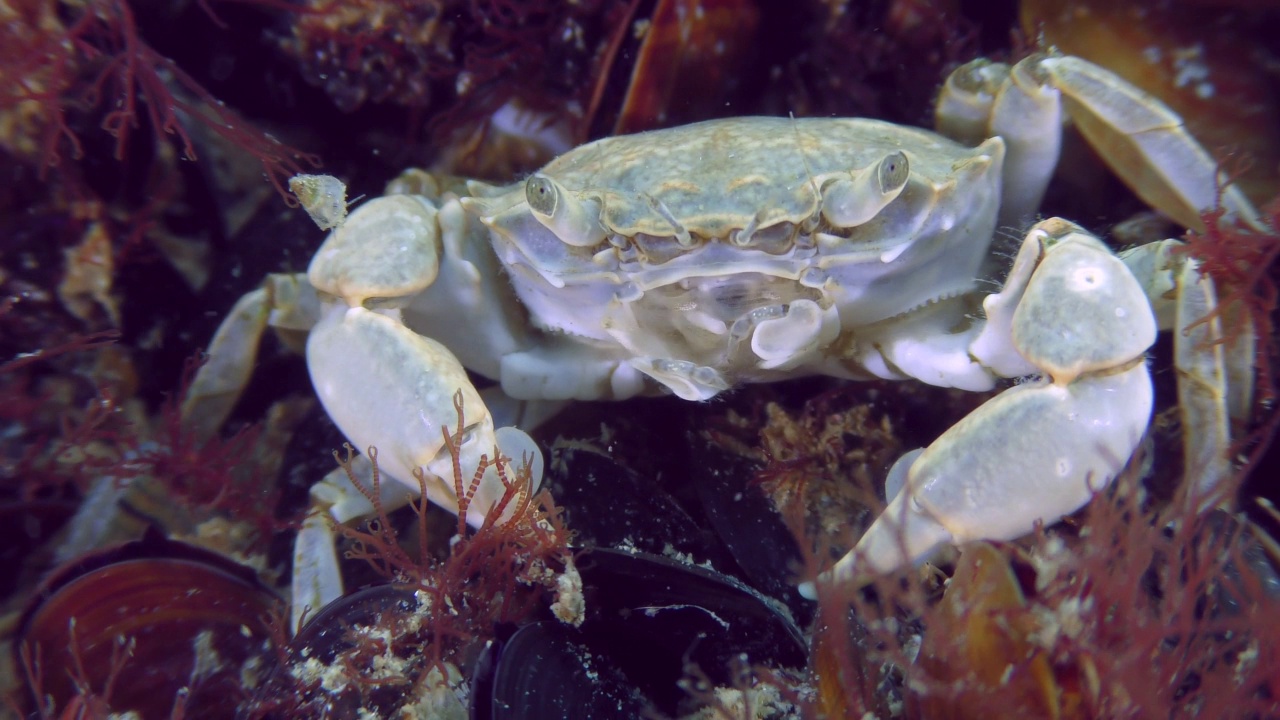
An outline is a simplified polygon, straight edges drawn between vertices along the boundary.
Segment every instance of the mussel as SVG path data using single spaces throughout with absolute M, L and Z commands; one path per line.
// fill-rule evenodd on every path
M 551 620 L 526 624 L 490 646 L 472 674 L 472 718 L 483 720 L 588 717 L 641 717 L 654 711 L 673 716 L 691 700 L 684 681 L 692 672 L 717 685 L 732 685 L 734 662 L 779 668 L 802 668 L 808 653 L 803 635 L 783 606 L 734 579 L 709 569 L 642 552 L 597 548 L 578 556 L 588 616 L 578 629 Z
M 274 630 L 283 619 L 283 602 L 248 568 L 217 554 L 151 533 L 140 540 L 84 556 L 55 571 L 34 595 L 18 624 L 14 643 L 15 665 L 20 668 L 27 691 L 24 701 L 42 717 L 51 717 L 74 705 L 108 708 L 113 712 L 133 711 L 141 718 L 167 718 L 179 711 L 186 718 L 230 716 L 274 658 Z

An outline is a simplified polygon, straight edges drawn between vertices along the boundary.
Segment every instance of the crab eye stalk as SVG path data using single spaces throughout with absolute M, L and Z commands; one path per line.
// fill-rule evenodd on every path
M 826 220 L 837 227 L 851 227 L 860 225 L 870 220 L 899 195 L 910 177 L 910 165 L 907 156 L 902 151 L 894 151 L 881 158 L 876 164 L 843 178 L 832 181 L 823 188 L 822 213 Z
M 606 234 L 599 221 L 599 202 L 573 197 L 567 190 L 545 175 L 535 174 L 526 181 L 525 190 L 526 201 L 535 218 L 565 243 L 579 247 L 590 247 L 604 241 Z

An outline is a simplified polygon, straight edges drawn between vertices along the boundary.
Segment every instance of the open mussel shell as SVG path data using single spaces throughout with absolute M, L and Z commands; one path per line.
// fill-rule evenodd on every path
M 184 718 L 231 716 L 262 669 L 273 659 L 271 624 L 284 616 L 280 599 L 260 582 L 252 570 L 217 554 L 151 534 L 144 539 L 83 557 L 54 572 L 36 593 L 19 622 L 14 644 L 15 665 L 23 670 L 28 704 L 39 703 L 42 715 L 64 711 L 72 703 L 92 695 L 116 713 L 131 711 L 141 718 L 169 718 L 178 706 Z
M 708 569 L 649 554 L 608 549 L 597 549 L 581 554 L 577 562 L 586 601 L 586 618 L 579 629 L 549 621 L 523 626 L 506 640 L 493 643 L 473 672 L 472 717 L 480 720 L 512 718 L 637 717 L 650 710 L 673 716 L 689 697 L 679 684 L 694 665 L 714 683 L 729 684 L 731 664 L 745 657 L 749 663 L 777 667 L 803 667 L 808 652 L 802 634 L 783 606 L 736 580 Z

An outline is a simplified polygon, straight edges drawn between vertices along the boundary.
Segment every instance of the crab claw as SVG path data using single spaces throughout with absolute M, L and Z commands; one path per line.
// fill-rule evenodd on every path
M 1145 366 L 1140 363 L 1125 372 L 1099 379 L 1084 379 L 1064 388 L 1045 382 L 1017 385 L 976 410 L 933 443 L 912 463 L 891 472 L 906 472 L 905 485 L 861 539 L 856 548 L 830 571 L 830 580 L 844 581 L 887 572 L 924 559 L 940 546 L 981 540 L 1012 540 L 1031 532 L 1037 523 L 1052 522 L 1082 507 L 1119 472 L 1137 445 L 1150 415 L 1152 399 L 1151 383 Z
M 1043 372 L 1041 379 L 1011 387 L 964 418 L 916 457 L 907 456 L 890 472 L 890 488 L 901 486 L 852 552 L 840 560 L 822 579 L 841 582 L 887 572 L 924 559 L 939 546 L 980 540 L 1011 540 L 1031 532 L 1038 523 L 1053 522 L 1083 506 L 1122 469 L 1141 439 L 1151 414 L 1154 393 L 1142 354 L 1155 340 L 1155 320 L 1143 289 L 1124 264 L 1095 239 L 1076 226 L 1057 218 L 1038 223 L 1027 235 L 1015 265 L 1034 266 L 1034 272 L 1014 272 L 1004 290 L 988 302 L 989 327 L 1007 322 L 1006 328 L 989 328 L 988 344 L 1007 338 L 1017 353 Z M 1006 299 L 1017 303 L 1012 313 L 1004 312 Z
M 464 467 L 474 468 L 483 454 L 492 455 L 495 444 L 494 426 L 487 410 L 458 361 L 441 344 L 408 331 L 393 317 L 361 308 L 337 308 L 314 328 L 307 342 L 308 365 L 318 397 L 343 434 L 359 448 L 378 447 L 381 470 L 402 483 L 416 487 L 415 470 L 425 469 L 429 500 L 454 512 L 458 510 L 451 459 L 445 449 L 443 430 L 458 419 L 453 398 L 460 392 L 467 422 L 463 430 Z M 482 522 L 489 505 L 501 497 L 503 490 L 495 477 L 486 477 L 467 516 L 473 526 Z
M 456 482 L 470 498 L 465 508 L 467 522 L 476 527 L 486 521 L 508 490 L 494 457 L 495 453 L 529 464 L 535 486 L 542 474 L 542 459 L 536 445 L 525 433 L 514 428 L 495 429 L 491 415 L 456 358 L 441 344 L 411 332 L 399 322 L 398 311 L 376 311 L 333 305 L 312 331 L 307 344 L 308 365 L 318 397 L 343 434 L 361 449 L 377 447 L 377 467 L 382 476 L 399 482 L 382 484 L 383 507 L 394 507 L 417 495 L 421 487 L 431 502 L 456 513 L 461 509 Z M 337 473 L 312 489 L 316 507 L 296 539 L 293 583 L 296 625 L 305 606 L 317 609 L 341 595 L 341 580 L 333 550 L 331 524 L 367 514 L 372 508 Z M 509 503 L 496 520 L 505 521 L 516 503 Z M 445 443 L 445 433 L 458 438 L 452 447 Z

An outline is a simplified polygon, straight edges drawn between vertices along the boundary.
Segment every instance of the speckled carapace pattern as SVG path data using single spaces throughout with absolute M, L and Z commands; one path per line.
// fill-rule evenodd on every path
M 866 168 L 893 151 L 901 150 L 909 157 L 913 180 L 945 184 L 958 165 L 981 154 L 928 131 L 864 119 L 799 119 L 768 117 L 745 117 L 699 123 L 683 127 L 605 139 L 580 147 L 547 165 L 543 171 L 571 191 L 600 194 L 603 201 L 602 219 L 609 228 L 623 235 L 669 233 L 670 225 L 642 196 L 654 199 L 694 235 L 722 239 L 731 230 L 748 226 L 754 217 L 759 227 L 806 220 L 819 210 L 819 190 L 826 180 Z

